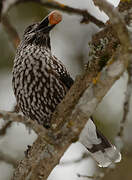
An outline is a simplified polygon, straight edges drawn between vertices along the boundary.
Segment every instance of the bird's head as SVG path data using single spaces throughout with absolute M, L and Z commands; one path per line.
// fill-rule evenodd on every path
M 55 26 L 57 24 L 62 20 L 62 16 L 58 11 L 54 11 L 52 12 L 40 22 L 39 23 L 35 23 L 31 25 L 30 25 L 25 29 L 23 37 L 24 41 L 24 42 L 28 43 L 32 43 L 44 45 L 48 45 L 48 43 L 50 43 L 49 33 Z

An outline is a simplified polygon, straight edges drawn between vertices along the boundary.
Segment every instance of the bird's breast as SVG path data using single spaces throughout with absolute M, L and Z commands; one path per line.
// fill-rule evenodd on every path
M 20 63 L 16 63 L 14 66 L 13 73 L 13 87 L 17 102 L 19 106 L 22 111 L 26 116 L 36 120 L 40 123 L 42 124 L 46 124 L 50 119 L 52 114 L 56 107 L 61 101 L 65 95 L 66 91 L 64 87 L 60 82 L 60 81 L 56 75 L 56 74 L 49 64 L 48 63 L 47 65 L 43 58 L 43 60 L 34 58 L 34 59 L 30 57 L 26 59 Z

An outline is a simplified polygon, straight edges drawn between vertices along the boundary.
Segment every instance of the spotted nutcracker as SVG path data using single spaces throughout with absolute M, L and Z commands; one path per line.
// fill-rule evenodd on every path
M 64 97 L 74 82 L 66 68 L 62 62 L 52 54 L 51 49 L 49 32 L 62 20 L 61 14 L 57 11 L 53 11 L 46 17 L 40 22 L 28 26 L 24 32 L 24 34 L 16 53 L 13 70 L 13 81 L 12 79 L 14 93 L 16 97 L 17 103 L 23 113 L 26 117 L 36 121 L 41 124 L 46 128 L 50 128 L 51 124 L 51 117 L 56 107 L 61 101 Z M 104 167 L 109 165 L 112 161 L 119 162 L 120 160 L 120 154 L 116 148 L 97 130 L 95 125 L 92 120 L 89 120 L 85 131 L 80 138 L 80 142 L 85 146 L 93 157 L 100 165 Z

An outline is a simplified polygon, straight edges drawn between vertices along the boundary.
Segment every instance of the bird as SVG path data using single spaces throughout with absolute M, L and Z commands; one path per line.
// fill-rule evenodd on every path
M 56 25 L 62 21 L 62 14 L 58 11 L 53 11 L 45 17 L 42 21 L 29 25 L 25 30 L 23 36 L 19 45 L 16 51 L 13 68 L 13 73 L 12 84 L 17 103 L 20 109 L 24 115 L 32 120 L 36 121 L 47 129 L 50 129 L 51 125 L 51 121 L 52 115 L 56 108 L 58 104 L 62 101 L 66 94 L 74 83 L 73 79 L 63 63 L 57 57 L 52 54 L 50 39 L 50 32 Z M 119 162 L 121 158 L 120 153 L 95 126 L 93 119 L 88 120 L 88 127 L 84 134 L 85 135 L 80 136 L 80 141 L 86 148 L 100 166 L 105 167 L 114 162 Z

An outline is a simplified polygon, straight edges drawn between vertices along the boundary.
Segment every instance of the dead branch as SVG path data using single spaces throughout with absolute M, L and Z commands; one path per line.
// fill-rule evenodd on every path
M 6 121 L 5 123 L 0 130 L 0 136 L 4 136 L 6 133 L 8 129 L 9 128 L 10 128 L 13 122 L 11 121 Z M 12 112 L 14 112 L 19 113 L 19 109 L 17 105 L 16 104 L 13 108 Z
M 20 115 L 17 113 L 5 111 L 0 110 L 0 118 L 2 118 L 7 121 L 10 122 L 16 122 L 26 124 L 24 125 L 34 130 L 38 135 L 45 131 L 45 128 L 37 123 L 36 121 L 33 121 L 24 117 L 25 116 Z

